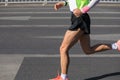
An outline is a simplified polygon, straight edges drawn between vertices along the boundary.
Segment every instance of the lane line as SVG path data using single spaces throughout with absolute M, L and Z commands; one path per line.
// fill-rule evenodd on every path
M 120 54 L 93 54 L 93 55 L 85 55 L 84 53 L 82 56 L 81 54 L 70 54 L 70 57 L 72 57 L 72 58 L 104 58 L 105 56 L 106 58 L 120 57 Z M 24 56 L 24 57 L 41 57 L 41 58 L 44 58 L 47 57 L 47 58 L 59 58 L 60 56 L 59 54 L 29 54 L 29 55 L 21 55 L 21 56 Z M 19 56 L 20 56 L 20 55 Z
M 22 27 L 20 28 L 26 27 L 24 28 L 29 27 L 27 28 L 32 27 L 34 28 L 34 27 L 47 28 L 66 28 L 70 26 L 71 25 L 0 25 L 0 27 L 8 28 L 9 27 L 10 28 L 19 27 L 17 28 Z M 92 28 L 95 28 L 93 27 L 98 28 L 96 27 L 104 28 L 108 27 L 111 28 L 120 28 L 120 25 L 91 25 Z
M 38 17 L 24 16 L 14 16 L 10 17 L 0 17 L 0 20 L 34 20 L 47 19 L 53 19 L 51 20 L 56 19 L 70 19 L 70 17 Z M 109 20 L 114 19 L 118 19 L 119 21 L 120 17 L 91 17 L 91 19 L 105 19 L 103 20 L 107 19 L 111 19 Z
M 98 40 L 111 41 L 116 41 L 120 39 L 120 33 L 118 34 L 92 34 L 91 37 L 92 40 Z
M 30 18 L 30 16 L 13 16 L 9 17 L 0 17 L 0 20 L 29 20 Z
M 0 12 L 0 14 L 55 14 L 53 13 L 58 14 L 66 14 L 71 13 L 69 11 L 59 12 L 60 11 L 56 12 L 55 11 L 53 12 Z M 120 14 L 120 12 L 89 12 L 87 13 L 94 14 Z
M 29 19 L 70 19 L 70 17 L 32 17 Z M 91 17 L 91 19 L 111 19 L 109 20 L 114 19 L 120 19 L 120 17 Z
M 48 57 L 53 58 L 58 58 L 61 56 L 58 54 L 54 54 L 50 53 L 52 54 L 13 54 L 15 55 L 9 54 L 0 54 L 0 56 L 5 57 L 5 56 L 14 57 L 18 57 L 23 59 L 25 57 L 39 57 L 43 58 L 47 57 L 50 58 Z M 82 54 L 69 54 L 71 58 L 72 57 L 75 58 L 73 57 L 78 58 L 102 58 L 106 57 L 107 58 L 120 57 L 120 54 L 113 53 L 111 54 L 94 54 L 90 55 Z
M 98 40 L 111 41 L 115 41 L 120 39 L 120 34 L 91 34 L 90 37 L 91 35 L 91 40 Z M 62 39 L 64 37 L 62 36 L 31 36 L 31 38 L 35 38 L 48 39 Z

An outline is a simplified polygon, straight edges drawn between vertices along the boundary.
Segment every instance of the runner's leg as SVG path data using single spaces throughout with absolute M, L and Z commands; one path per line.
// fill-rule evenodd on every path
M 81 36 L 79 40 L 81 44 L 81 46 L 83 50 L 86 54 L 93 54 L 93 53 L 107 50 L 111 50 L 112 48 L 111 49 L 111 44 L 97 44 L 91 47 L 90 42 L 90 35 L 89 34 L 85 34 Z
M 68 52 L 71 47 L 78 41 L 80 37 L 83 33 L 84 32 L 80 30 L 80 28 L 74 31 L 68 30 L 67 30 L 62 43 L 60 49 L 60 54 L 61 58 L 60 56 L 61 62 L 61 73 L 66 74 L 67 74 L 68 70 L 69 62 L 69 56 Z

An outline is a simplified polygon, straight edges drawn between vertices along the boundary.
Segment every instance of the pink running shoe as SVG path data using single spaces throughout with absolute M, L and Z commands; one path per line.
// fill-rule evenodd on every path
M 120 51 L 120 40 L 119 40 L 116 42 L 118 51 Z
M 56 78 L 50 79 L 48 80 L 63 80 L 61 76 L 59 74 Z M 64 80 L 70 80 L 68 78 Z

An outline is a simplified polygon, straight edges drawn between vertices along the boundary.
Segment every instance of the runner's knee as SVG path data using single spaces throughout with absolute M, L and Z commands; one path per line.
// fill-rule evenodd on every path
M 93 53 L 91 49 L 87 49 L 83 51 L 85 52 L 84 53 L 87 55 L 89 55 Z
M 60 47 L 60 54 L 63 54 L 68 52 L 68 47 L 64 45 L 63 47 L 63 45 L 61 46 Z

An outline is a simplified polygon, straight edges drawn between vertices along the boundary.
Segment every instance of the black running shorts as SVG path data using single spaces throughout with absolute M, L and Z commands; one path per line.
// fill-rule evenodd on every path
M 85 34 L 90 34 L 90 18 L 88 14 L 86 13 L 80 16 L 81 17 L 76 17 L 72 12 L 71 17 L 71 27 L 70 25 L 69 30 L 74 31 L 78 29 L 79 28 L 84 31 Z

